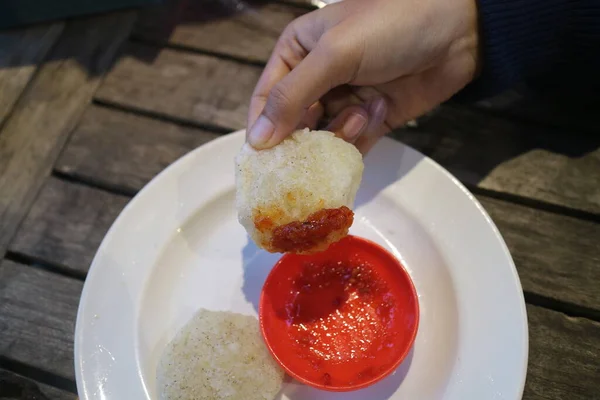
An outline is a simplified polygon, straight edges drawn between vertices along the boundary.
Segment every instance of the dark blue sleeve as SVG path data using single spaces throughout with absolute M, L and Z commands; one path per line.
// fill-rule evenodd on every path
M 561 80 L 573 80 L 585 84 L 600 84 L 600 0 L 478 0 L 478 7 L 480 38 L 480 72 L 477 78 L 457 95 L 454 99 L 461 101 L 477 100 L 488 97 L 519 84 L 533 82 L 537 85 L 553 84 Z

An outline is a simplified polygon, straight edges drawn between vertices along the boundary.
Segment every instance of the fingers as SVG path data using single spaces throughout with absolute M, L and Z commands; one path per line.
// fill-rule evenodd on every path
M 285 63 L 276 59 L 271 64 L 270 70 L 265 70 L 265 74 L 272 76 L 261 79 L 252 111 L 255 112 L 260 107 L 261 99 L 264 103 L 264 108 L 248 132 L 248 142 L 254 147 L 260 149 L 272 147 L 280 142 L 295 129 L 305 116 L 310 106 L 318 100 L 331 89 L 351 80 L 355 70 L 352 54 L 352 48 L 345 43 L 334 30 L 330 30 L 327 34 L 323 35 L 315 47 L 295 67 L 291 68 Z M 282 78 L 270 88 L 268 86 L 274 82 L 273 74 L 279 77 L 283 74 Z
M 374 97 L 369 103 L 368 107 L 369 119 L 369 123 L 365 129 L 364 133 L 357 138 L 355 142 L 355 145 L 363 155 L 367 154 L 376 143 L 382 137 L 390 131 L 389 127 L 385 122 L 388 112 L 388 104 L 384 97 Z
M 268 62 L 259 79 L 252 95 L 251 99 L 247 124 L 248 130 L 252 127 L 265 107 L 271 89 L 293 69 L 300 63 L 312 48 L 308 46 L 317 40 L 309 37 L 305 38 L 299 37 L 299 32 L 308 32 L 305 36 L 311 35 L 315 30 L 314 23 L 311 19 L 306 23 L 302 18 L 293 22 L 283 33 L 279 39 Z M 305 27 L 302 25 L 309 25 Z
M 315 48 L 326 31 L 337 24 L 351 12 L 345 4 L 335 3 L 325 8 L 308 13 L 298 18 L 288 25 L 280 37 L 266 66 L 256 86 L 251 99 L 247 124 L 249 132 L 265 107 L 270 93 L 274 86 L 288 74 Z
M 263 72 L 254 90 L 250 104 L 247 124 L 248 134 L 263 110 L 273 87 L 296 67 L 316 45 L 321 36 L 324 29 L 323 18 L 318 15 L 317 12 L 312 12 L 301 17 L 293 21 L 284 31 L 280 37 Z
M 353 105 L 364 105 L 366 102 L 355 94 L 352 88 L 348 85 L 344 85 L 336 88 L 327 93 L 322 99 L 325 109 L 325 115 L 331 118 L 338 116 L 343 110 Z
M 345 109 L 327 126 L 326 130 L 333 132 L 338 136 L 351 143 L 353 143 L 365 129 L 369 123 L 369 116 L 367 110 L 360 106 L 350 106 Z
M 336 48 L 337 42 L 322 40 L 303 60 L 270 90 L 262 113 L 250 130 L 248 138 L 249 143 L 256 148 L 269 148 L 281 142 L 287 135 L 291 133 L 305 115 L 309 107 L 331 89 L 350 80 L 352 75 L 352 70 L 344 60 L 343 51 Z
M 338 114 L 338 115 L 329 125 L 326 129 L 335 133 L 347 141 L 354 143 L 361 153 L 366 154 L 380 138 L 390 131 L 385 121 L 388 110 L 387 102 L 383 96 L 376 96 L 363 105 L 350 105 Z
M 312 130 L 316 129 L 317 125 L 323 116 L 324 112 L 324 108 L 320 101 L 317 101 L 308 109 L 300 124 L 297 127 L 297 129 L 301 129 L 308 128 Z

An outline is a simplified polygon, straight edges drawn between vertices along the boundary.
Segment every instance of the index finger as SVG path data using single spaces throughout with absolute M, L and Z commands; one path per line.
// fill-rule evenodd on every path
M 280 37 L 253 92 L 250 103 L 247 125 L 248 129 L 252 126 L 264 108 L 271 89 L 297 66 L 316 45 L 318 41 L 325 29 L 317 10 L 303 16 L 293 21 L 284 31 Z

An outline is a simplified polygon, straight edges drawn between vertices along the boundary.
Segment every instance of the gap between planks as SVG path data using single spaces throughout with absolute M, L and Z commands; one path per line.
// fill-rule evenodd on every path
M 40 382 L 0 367 L 0 396 L 5 395 L 13 396 L 20 392 L 21 396 L 21 400 L 29 399 L 42 400 L 77 400 L 77 394 L 57 388 Z
M 92 104 L 105 108 L 129 114 L 147 117 L 159 121 L 171 123 L 181 126 L 186 127 L 196 128 L 220 134 L 227 134 L 232 132 L 233 129 L 208 123 L 197 122 L 189 119 L 176 117 L 165 113 L 141 109 L 136 107 L 122 104 L 108 100 L 99 98 L 94 98 Z
M 141 13 L 140 18 L 132 35 L 133 40 L 142 43 L 151 43 L 158 46 L 201 54 L 208 54 L 255 65 L 261 65 L 265 63 L 277 37 L 286 25 L 298 17 L 318 8 L 314 3 L 323 3 L 318 1 L 298 0 L 278 0 L 266 3 L 249 1 L 244 7 L 235 10 L 223 4 L 207 2 L 201 9 L 191 3 L 174 0 L 169 0 L 159 8 L 152 8 Z M 562 114 L 557 118 L 542 111 L 540 107 L 530 106 L 536 102 L 526 101 L 536 92 L 524 87 L 509 91 L 474 104 L 479 110 L 490 115 L 551 127 L 572 128 L 572 123 L 565 124 L 566 118 Z M 593 130 L 589 124 L 575 124 L 585 131 Z M 250 41 L 249 47 L 241 44 L 245 39 Z M 248 29 L 248 24 L 255 24 L 254 29 Z M 221 40 L 210 40 L 217 37 Z M 545 100 L 547 95 L 540 98 Z M 515 109 L 521 110 L 515 113 Z
M 416 129 L 402 129 L 397 132 L 403 142 L 408 137 L 408 144 L 435 159 L 463 181 L 493 191 L 510 193 L 516 196 L 506 200 L 522 204 L 521 198 L 533 198 L 540 202 L 525 204 L 544 209 L 552 209 L 542 205 L 549 204 L 560 206 L 553 209 L 567 215 L 598 220 L 594 215 L 600 213 L 598 178 L 593 172 L 600 161 L 600 142 L 589 137 L 569 138 L 573 130 L 546 129 L 537 125 L 515 123 L 508 119 L 495 119 L 473 107 L 457 109 L 453 106 L 443 106 L 419 120 Z M 248 100 L 261 71 L 258 67 L 236 63 L 215 57 L 151 46 L 131 42 L 122 59 L 107 76 L 104 83 L 95 96 L 97 104 L 111 105 L 115 110 L 124 109 L 147 116 L 217 131 L 236 130 L 246 126 Z
M 187 45 L 174 43 L 167 41 L 163 41 L 148 39 L 134 33 L 130 36 L 129 41 L 133 43 L 160 48 L 164 48 L 176 51 L 209 56 L 246 65 L 261 67 L 265 67 L 266 63 L 261 61 L 249 59 L 221 52 L 202 49 Z
M 67 23 L 60 37 L 45 61 L 38 69 L 35 76 L 20 97 L 0 133 L 0 190 L 5 196 L 0 197 L 0 256 L 2 256 L 46 178 L 71 132 L 100 83 L 100 75 L 109 68 L 118 49 L 133 25 L 135 13 L 115 13 L 98 17 L 85 18 Z
M 5 255 L 4 260 L 6 260 L 21 264 L 33 268 L 57 274 L 63 276 L 84 282 L 88 273 L 81 272 L 60 264 L 47 261 L 37 257 L 32 256 L 19 252 L 8 250 Z
M 569 318 L 559 313 L 534 306 L 528 305 L 530 345 L 527 381 L 524 399 L 542 398 L 553 399 L 575 398 L 583 400 L 592 398 L 598 387 L 597 373 L 600 366 L 596 362 L 600 353 L 598 335 L 600 324 L 580 318 Z M 68 378 L 47 372 L 45 367 L 52 364 L 47 357 L 53 352 L 44 341 L 32 343 L 33 347 L 27 358 L 20 354 L 15 355 L 17 361 L 6 356 L 0 356 L 0 368 L 8 369 L 36 380 L 41 383 L 48 383 L 56 387 L 61 387 L 74 393 L 75 387 L 71 373 Z M 8 287 L 14 287 L 24 284 L 30 284 L 32 289 L 44 286 L 46 280 L 54 278 L 46 274 L 35 273 L 25 266 L 13 265 L 8 267 L 23 273 L 19 276 L 9 274 Z M 66 280 L 63 284 L 76 287 L 65 291 L 67 298 L 63 299 L 70 307 L 73 321 L 75 317 L 74 307 L 80 291 L 78 282 Z M 56 319 L 55 310 L 40 303 L 30 303 L 29 307 L 42 312 L 50 318 Z M 29 319 L 22 332 L 13 332 L 16 342 L 26 340 L 21 333 L 36 326 L 36 321 Z M 39 353 L 46 354 L 46 362 L 40 362 L 37 357 Z M 19 308 L 20 304 L 14 301 L 13 306 Z
M 67 278 L 4 259 L 0 264 L 0 277 L 2 281 L 0 288 L 0 298 L 2 302 L 0 309 L 0 324 L 4 341 L 0 341 L 0 367 L 44 384 L 76 393 L 73 357 L 73 339 L 78 300 L 81 294 L 83 284 L 78 280 Z
M 1 355 L 0 356 L 0 368 L 14 373 L 38 382 L 70 393 L 77 394 L 76 382 L 52 373 L 31 365 L 7 358 Z
M 130 195 L 135 193 L 167 166 L 183 155 L 218 136 L 210 133 L 93 105 L 86 113 L 67 147 L 55 166 L 56 171 L 102 188 L 125 187 Z M 509 246 L 517 264 L 525 290 L 553 299 L 600 310 L 593 282 L 599 278 L 600 271 L 596 267 L 600 249 L 594 239 L 600 232 L 599 224 L 483 196 L 479 196 L 480 201 L 495 221 Z M 75 268 L 86 268 L 102 237 L 129 197 L 119 195 L 120 201 L 100 192 L 92 196 L 93 191 L 71 188 L 55 179 L 55 183 L 47 187 L 27 221 L 12 249 L 65 264 Z M 69 212 L 65 215 L 71 222 L 73 233 L 83 228 L 94 240 L 81 240 L 75 235 L 70 242 L 47 236 L 57 229 L 63 229 L 63 224 L 51 215 L 63 209 L 62 203 L 70 203 L 68 196 L 80 207 L 90 207 L 83 217 L 77 212 Z M 415 132 L 404 132 L 399 138 L 427 149 L 412 136 Z M 98 213 L 100 219 L 89 217 Z M 85 199 L 91 195 L 91 203 Z M 69 256 L 74 250 L 77 256 Z M 104 206 L 111 203 L 115 206 Z
M 578 317 L 600 322 L 600 311 L 589 307 L 583 306 L 567 301 L 554 299 L 526 290 L 524 292 L 526 303 L 562 313 L 570 317 Z M 76 271 L 68 267 L 42 260 L 19 252 L 9 251 L 6 257 L 7 259 L 34 267 L 46 270 L 76 279 L 85 280 L 87 273 L 80 271 Z M 112 194 L 124 196 L 131 198 L 138 192 L 124 187 L 117 188 L 102 182 L 97 182 L 71 174 L 58 171 L 54 171 L 53 176 L 58 179 L 75 185 L 79 185 L 103 191 Z M 495 198 L 482 194 L 477 194 L 483 198 Z
M 110 183 L 92 179 L 88 177 L 83 177 L 74 172 L 70 172 L 68 173 L 54 169 L 51 175 L 63 181 L 95 189 L 98 189 L 113 194 L 120 195 L 132 198 L 138 193 L 138 191 L 125 186 L 109 184 Z
M 55 46 L 64 28 L 64 22 L 55 22 L 26 27 L 0 31 L 0 47 L 3 51 L 0 55 L 0 131 L 5 121 L 9 119 L 19 98 L 25 92 L 37 73 L 39 64 Z
M 472 193 L 477 195 L 504 201 L 510 203 L 525 206 L 530 208 L 547 212 L 558 215 L 570 217 L 589 222 L 600 223 L 600 214 L 595 213 L 546 202 L 542 200 L 530 198 L 510 193 L 497 191 L 476 186 L 476 185 L 460 182 Z
M 512 193 L 498 191 L 481 187 L 467 182 L 460 181 L 468 190 L 474 194 L 496 199 L 559 215 L 571 217 L 582 220 L 596 223 L 600 223 L 600 214 L 584 210 L 553 203 L 538 199 L 527 197 Z M 231 128 L 224 127 L 212 124 L 197 122 L 189 119 L 176 117 L 171 115 L 137 108 L 132 106 L 122 104 L 108 100 L 95 98 L 92 103 L 97 106 L 131 114 L 147 117 L 155 120 L 177 124 L 177 125 L 187 127 L 197 128 L 220 134 L 227 134 L 232 132 Z M 104 189 L 117 194 L 123 194 L 129 196 L 134 196 L 137 192 L 124 187 L 111 186 L 104 183 L 79 178 L 77 182 Z M 56 170 L 53 173 L 57 176 L 61 176 L 65 179 L 76 179 L 76 174 L 65 174 Z M 483 114 L 484 112 L 477 110 L 471 110 L 476 113 Z M 422 152 L 429 157 L 427 150 Z
M 524 291 L 524 297 L 526 303 L 558 312 L 573 318 L 581 318 L 591 320 L 596 322 L 600 322 L 600 311 L 587 307 L 546 297 L 542 295 L 528 291 Z

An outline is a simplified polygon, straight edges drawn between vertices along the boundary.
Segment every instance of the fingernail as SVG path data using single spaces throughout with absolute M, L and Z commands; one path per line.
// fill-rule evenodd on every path
M 361 132 L 368 122 L 366 118 L 362 114 L 358 113 L 352 113 L 346 120 L 343 125 L 342 129 L 343 135 L 345 139 L 350 140 L 355 139 Z
M 265 145 L 273 135 L 274 131 L 274 124 L 265 116 L 261 115 L 252 126 L 248 135 L 248 142 L 254 147 L 260 147 Z
M 369 110 L 369 115 L 378 123 L 382 122 L 385 118 L 387 113 L 387 105 L 385 99 L 381 97 L 374 99 L 370 105 Z

